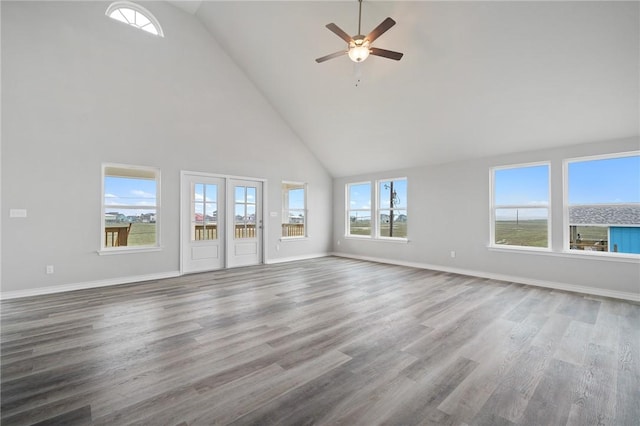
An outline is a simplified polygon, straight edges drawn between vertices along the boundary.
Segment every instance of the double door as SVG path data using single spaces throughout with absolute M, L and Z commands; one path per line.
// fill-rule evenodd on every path
M 182 205 L 181 224 L 181 267 L 183 273 L 203 272 L 222 268 L 262 264 L 263 239 L 262 196 L 263 182 L 259 181 L 183 172 L 181 180 Z

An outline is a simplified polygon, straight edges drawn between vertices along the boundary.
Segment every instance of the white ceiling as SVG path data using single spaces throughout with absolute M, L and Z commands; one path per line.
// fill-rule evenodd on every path
M 361 28 L 365 35 L 389 15 L 398 23 L 375 42 L 374 46 L 405 53 L 400 62 L 372 56 L 356 69 L 346 55 L 318 65 L 313 59 L 346 48 L 346 44 L 324 26 L 332 21 L 352 36 L 357 32 L 358 2 L 350 1 L 208 1 L 184 3 L 183 9 L 195 14 L 334 177 L 447 162 L 478 157 L 633 136 L 639 133 L 640 28 L 639 2 L 446 2 L 364 1 Z M 361 83 L 355 87 L 357 73 L 361 74 Z

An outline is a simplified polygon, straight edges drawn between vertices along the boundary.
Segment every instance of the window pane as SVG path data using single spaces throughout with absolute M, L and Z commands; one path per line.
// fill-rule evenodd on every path
M 151 24 L 149 24 L 141 28 L 143 30 L 150 33 L 155 35 L 159 35 L 157 30 L 156 27 Z
M 256 206 L 254 205 L 247 205 L 246 209 L 247 215 L 246 220 L 251 223 L 255 223 L 256 217 Z
M 156 181 L 144 179 L 105 176 L 104 185 L 104 205 L 135 206 L 143 207 L 156 205 Z
M 364 184 L 357 184 L 349 186 L 349 209 L 371 209 L 371 186 L 368 182 Z
M 349 213 L 350 218 L 349 219 L 350 226 L 349 227 L 349 235 L 360 235 L 371 236 L 371 217 L 369 212 L 353 211 Z
M 348 198 L 347 202 L 348 214 L 348 235 L 372 236 L 371 199 L 371 183 L 362 183 L 360 184 L 350 184 L 347 186 L 348 190 Z
M 128 23 L 132 24 L 135 23 L 135 11 L 131 9 L 125 8 L 120 8 L 119 10 L 126 19 Z
M 304 209 L 304 200 L 305 196 L 303 187 L 296 189 L 292 189 L 288 191 L 288 205 L 289 209 Z
M 236 186 L 235 189 L 235 199 L 236 203 L 244 203 L 245 201 L 246 191 L 246 187 L 242 186 Z
M 156 209 L 127 209 L 123 208 L 116 210 L 105 208 L 105 247 L 128 246 L 147 246 L 156 244 Z
M 640 155 L 629 155 L 621 157 L 568 162 L 568 175 L 569 247 L 573 250 L 580 250 L 640 254 Z
M 254 187 L 247 187 L 246 190 L 246 202 L 251 204 L 255 204 L 256 202 L 256 188 Z
M 142 27 L 150 23 L 149 19 L 147 19 L 147 17 L 142 14 L 138 12 L 136 12 L 135 17 L 135 24 L 140 27 Z
M 205 188 L 206 192 L 206 202 L 217 202 L 217 185 L 213 184 L 207 184 Z
M 407 183 L 406 179 L 398 179 L 400 180 L 384 181 L 379 182 L 379 207 L 383 209 L 405 207 L 407 204 Z
M 511 245 L 533 247 L 548 247 L 548 208 L 514 208 L 512 209 L 496 209 L 495 234 L 495 243 L 501 245 Z
M 304 210 L 289 210 L 289 216 L 283 221 L 282 228 L 282 237 L 302 237 L 306 235 L 304 230 L 305 224 L 305 219 Z
M 569 179 L 568 184 L 569 190 L 568 199 L 570 204 L 587 204 L 640 203 L 640 156 L 636 155 L 616 158 L 581 161 L 575 161 L 568 164 Z
M 548 206 L 549 202 L 549 165 L 541 165 L 539 166 L 531 166 L 494 170 L 494 193 L 496 206 L 518 205 L 527 206 Z
M 407 210 L 380 210 L 380 226 L 379 235 L 383 237 L 407 238 Z
M 110 17 L 121 22 L 123 22 L 129 24 L 129 23 L 126 18 L 119 9 L 117 9 L 112 12 L 111 13 L 109 16 Z
M 204 184 L 196 183 L 194 185 L 194 199 L 197 201 L 203 201 L 204 199 Z

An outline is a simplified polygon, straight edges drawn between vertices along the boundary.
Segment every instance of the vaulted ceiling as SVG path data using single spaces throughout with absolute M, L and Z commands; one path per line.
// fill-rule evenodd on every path
M 332 21 L 353 36 L 357 33 L 358 3 L 354 1 L 206 1 L 173 3 L 194 14 L 334 177 L 440 163 L 471 158 L 633 136 L 639 133 L 640 26 L 639 2 L 546 2 L 364 1 L 362 15 L 362 31 L 365 35 L 385 18 L 391 17 L 398 23 L 375 42 L 374 46 L 405 53 L 400 62 L 373 56 L 357 66 L 345 56 L 318 65 L 313 59 L 346 48 L 346 43 L 324 27 Z

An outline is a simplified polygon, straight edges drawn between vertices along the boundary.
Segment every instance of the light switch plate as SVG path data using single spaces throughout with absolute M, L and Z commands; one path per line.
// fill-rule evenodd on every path
M 27 216 L 27 210 L 25 209 L 10 209 L 9 213 L 9 217 L 12 218 L 26 218 Z

